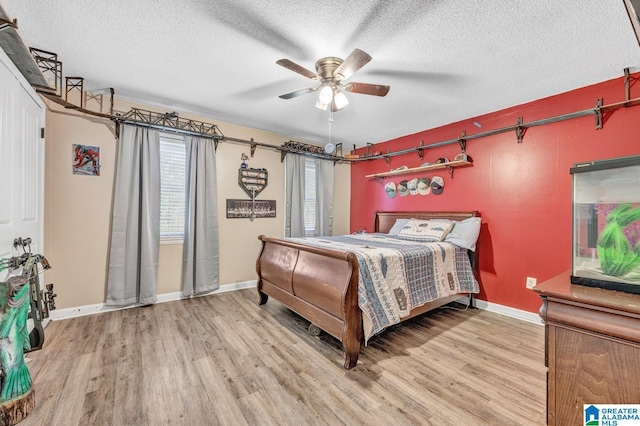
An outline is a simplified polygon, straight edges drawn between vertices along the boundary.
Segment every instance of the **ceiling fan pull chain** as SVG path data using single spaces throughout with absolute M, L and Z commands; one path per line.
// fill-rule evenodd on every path
M 333 113 L 334 115 L 333 109 L 330 109 L 329 124 L 329 143 L 332 143 L 332 130 L 333 120 L 334 122 Z
M 329 115 L 330 113 L 328 122 L 329 126 L 329 141 L 325 146 L 324 150 L 325 154 L 332 155 L 333 155 L 335 151 L 335 147 L 332 142 L 332 134 L 333 114 L 333 110 L 330 110 Z M 334 164 L 335 166 L 335 161 Z

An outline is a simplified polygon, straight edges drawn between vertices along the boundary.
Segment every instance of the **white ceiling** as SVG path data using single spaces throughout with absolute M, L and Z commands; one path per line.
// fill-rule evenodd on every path
M 86 89 L 114 87 L 116 96 L 160 106 L 158 112 L 192 112 L 209 118 L 282 134 L 295 140 L 322 143 L 340 141 L 347 147 L 376 143 L 621 76 L 625 67 L 637 72 L 640 61 L 640 50 L 622 0 L 362 0 L 358 1 L 250 0 L 146 0 L 87 1 L 83 0 L 0 0 L 9 17 L 18 19 L 19 33 L 28 45 L 57 53 L 65 76 L 84 76 Z M 316 93 L 284 101 L 278 95 L 319 84 L 275 64 L 285 57 L 314 72 L 315 60 L 327 56 L 346 57 L 355 47 L 368 52 L 374 59 L 346 81 L 391 85 L 391 90 L 386 97 L 347 93 L 350 103 L 344 110 L 335 113 L 333 125 L 329 128 L 329 112 L 314 108 Z

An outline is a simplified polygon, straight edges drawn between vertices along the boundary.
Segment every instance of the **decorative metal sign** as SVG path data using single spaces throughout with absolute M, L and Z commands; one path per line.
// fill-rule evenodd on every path
M 268 184 L 268 173 L 266 169 L 262 169 L 240 168 L 238 174 L 238 182 L 240 186 L 248 195 L 252 199 L 256 197 Z

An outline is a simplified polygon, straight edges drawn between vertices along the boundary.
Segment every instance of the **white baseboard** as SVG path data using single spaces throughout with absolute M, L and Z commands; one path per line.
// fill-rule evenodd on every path
M 103 303 L 85 306 L 63 309 L 57 309 L 50 312 L 50 320 L 59 320 L 85 316 L 105 312 L 138 307 L 135 305 L 124 307 L 115 307 L 107 306 Z M 219 289 L 209 293 L 193 297 L 199 297 L 217 294 L 256 287 L 256 280 L 247 281 L 221 285 Z M 185 298 L 181 292 L 175 292 L 157 295 L 157 303 L 161 303 L 183 299 Z
M 542 325 L 542 321 L 538 314 L 533 313 L 477 299 L 473 299 L 474 305 L 477 309 L 481 309 L 533 323 Z M 58 320 L 79 317 L 105 312 L 136 307 L 136 305 L 125 307 L 112 307 L 101 304 L 88 305 L 77 307 L 50 311 L 50 320 Z M 256 280 L 240 282 L 221 285 L 219 289 L 215 291 L 201 296 L 217 294 L 233 291 L 251 288 L 255 288 L 256 284 Z M 157 295 L 157 303 L 179 300 L 184 298 L 181 292 L 168 293 Z M 467 303 L 467 298 L 459 300 L 462 303 Z
M 486 310 L 500 314 L 529 322 L 541 325 L 543 325 L 542 321 L 540 317 L 537 313 L 533 313 L 513 308 L 498 304 L 477 299 L 474 299 L 474 306 L 478 309 Z

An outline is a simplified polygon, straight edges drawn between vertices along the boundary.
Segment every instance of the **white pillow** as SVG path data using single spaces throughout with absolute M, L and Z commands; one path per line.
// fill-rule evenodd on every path
M 407 223 L 411 219 L 397 219 L 392 227 L 388 232 L 388 235 L 394 235 L 392 236 L 398 235 L 398 234 Z
M 415 241 L 430 242 L 441 242 L 454 226 L 454 222 L 446 219 L 440 219 L 422 220 L 412 219 L 404 226 L 397 236 L 399 238 Z
M 481 217 L 472 217 L 458 222 L 454 222 L 454 227 L 445 237 L 444 241 L 451 243 L 475 252 L 477 239 L 478 239 L 481 225 Z

